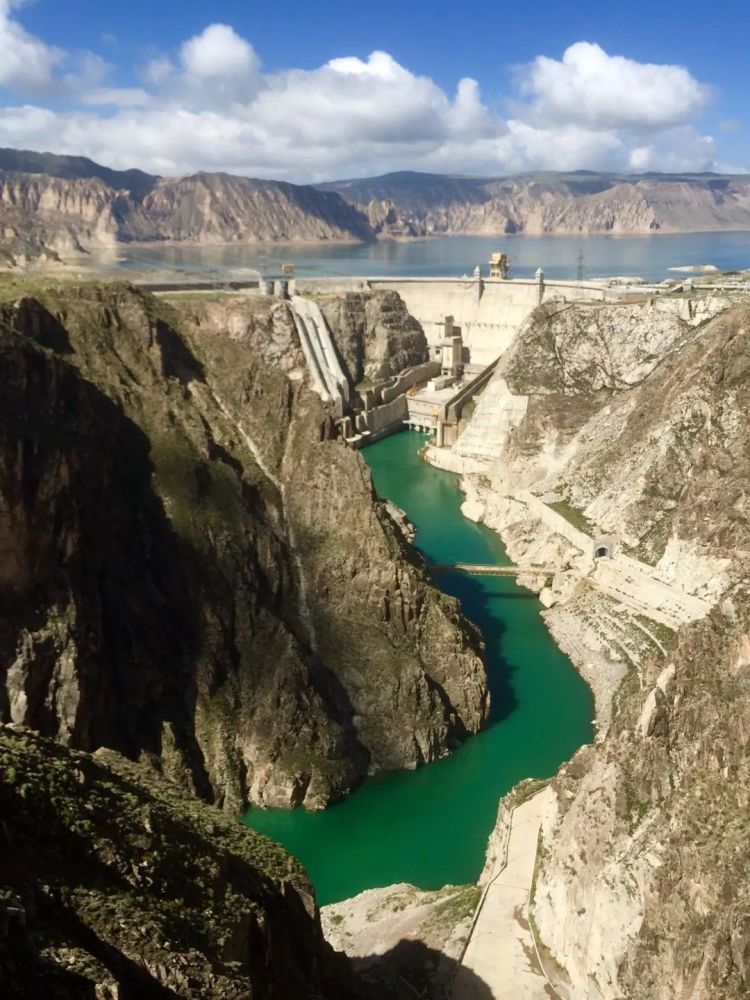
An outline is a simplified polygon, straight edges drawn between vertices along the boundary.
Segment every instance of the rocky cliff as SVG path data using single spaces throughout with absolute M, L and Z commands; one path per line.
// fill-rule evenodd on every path
M 478 429 L 490 426 L 486 419 L 466 430 L 462 456 L 482 461 L 483 473 L 469 478 L 470 512 L 500 530 L 517 562 L 545 563 L 558 569 L 551 588 L 541 591 L 550 608 L 543 616 L 555 636 L 582 669 L 599 695 L 600 739 L 580 751 L 552 783 L 556 802 L 544 823 L 531 913 L 547 968 L 565 997 L 647 1000 L 704 1000 L 747 996 L 750 984 L 746 825 L 750 779 L 747 763 L 750 703 L 747 681 L 750 559 L 747 410 L 750 386 L 748 305 L 704 299 L 696 302 L 575 305 L 552 304 L 537 311 L 521 332 L 476 408 L 496 414 L 481 456 Z M 701 595 L 710 611 L 705 618 L 670 631 L 634 610 L 630 598 L 602 590 L 590 556 L 571 542 L 576 534 L 606 537 L 650 570 L 639 577 L 644 601 L 653 580 L 667 582 L 674 591 Z
M 693 175 L 613 175 L 581 171 L 570 174 L 542 173 L 503 178 L 473 178 L 401 172 L 374 178 L 335 182 L 320 187 L 339 193 L 365 212 L 378 233 L 395 236 L 416 236 L 448 234 L 496 235 L 505 233 L 556 234 L 628 233 L 643 234 L 750 228 L 750 182 L 745 176 Z
M 35 163 L 32 155 L 4 159 L 16 169 L 0 169 L 0 250 L 4 264 L 27 263 L 43 256 L 88 252 L 128 241 L 210 243 L 294 241 L 363 240 L 374 238 L 367 217 L 336 194 L 292 184 L 205 173 L 179 178 L 153 178 L 138 171 L 112 172 L 86 161 L 60 165 L 57 160 Z
M 745 306 L 727 312 L 725 299 L 709 298 L 683 304 L 667 302 L 575 306 L 551 304 L 540 309 L 521 332 L 497 371 L 495 385 L 505 384 L 507 396 L 527 399 L 525 414 L 497 443 L 502 460 L 494 466 L 493 481 L 498 493 L 530 488 L 567 509 L 593 532 L 617 537 L 620 547 L 655 567 L 668 580 L 689 579 L 690 587 L 707 596 L 715 596 L 728 586 L 730 562 L 743 563 L 744 484 L 748 471 L 743 457 L 745 432 L 738 415 L 745 403 Z
M 403 301 L 395 291 L 335 294 L 316 297 L 354 385 L 365 379 L 378 380 L 397 374 L 404 369 L 427 361 L 429 356 L 427 340 L 420 324 L 408 312 Z
M 130 997 L 195 1000 L 287 1000 L 292 997 L 338 1000 L 369 995 L 342 960 L 324 943 L 312 889 L 301 866 L 277 846 L 109 750 L 91 756 L 15 728 L 0 725 L 0 804 L 2 848 L 0 855 L 0 993 L 21 1000 L 41 998 Z
M 302 355 L 287 306 L 269 298 L 168 305 L 125 286 L 42 286 L 23 299 L 10 284 L 0 345 L 4 389 L 0 425 L 0 588 L 0 715 L 85 750 L 106 746 L 152 761 L 169 776 L 231 810 L 251 802 L 319 807 L 345 794 L 367 774 L 385 768 L 416 766 L 444 754 L 487 719 L 488 701 L 479 639 L 461 616 L 456 602 L 439 593 L 373 493 L 368 471 L 360 456 L 335 441 L 333 423 L 321 401 L 305 387 Z
M 362 214 L 334 193 L 320 192 L 313 188 L 281 182 L 258 180 L 222 174 L 200 173 L 184 178 L 161 178 L 138 206 L 155 230 L 155 239 L 209 243 L 285 241 L 367 240 L 372 236 L 367 220 Z

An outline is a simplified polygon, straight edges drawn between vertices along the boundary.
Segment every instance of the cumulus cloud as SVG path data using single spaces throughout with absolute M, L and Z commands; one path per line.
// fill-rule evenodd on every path
M 522 93 L 531 99 L 532 110 L 538 116 L 549 121 L 581 124 L 593 128 L 649 128 L 660 129 L 686 123 L 704 108 L 709 98 L 709 88 L 695 80 L 688 70 L 679 66 L 640 63 L 619 55 L 609 55 L 598 44 L 579 42 L 570 46 L 559 61 L 541 55 L 519 73 Z
M 259 68 L 259 62 L 251 45 L 243 39 L 229 26 L 217 23 L 209 26 L 200 34 L 191 38 L 181 46 L 181 60 L 186 72 L 201 78 L 221 78 L 243 76 L 257 72 Z
M 519 100 L 507 121 L 489 107 L 476 80 L 464 77 L 451 94 L 427 76 L 415 74 L 384 51 L 374 51 L 367 57 L 341 56 L 313 69 L 264 72 L 257 51 L 228 24 L 211 24 L 169 53 L 159 54 L 137 72 L 141 86 L 112 87 L 109 65 L 97 55 L 65 53 L 28 34 L 18 21 L 17 2 L 0 0 L 0 83 L 23 99 L 0 108 L 0 144 L 83 154 L 115 167 L 137 166 L 160 173 L 181 173 L 199 169 L 220 169 L 253 175 L 306 181 L 403 169 L 496 174 L 532 169 L 706 169 L 716 157 L 715 140 L 698 134 L 690 123 L 708 100 L 709 90 L 682 67 L 640 64 L 584 41 L 570 47 L 558 61 L 542 55 L 517 73 Z M 23 64 L 2 59 L 10 37 L 28 47 Z M 69 108 L 52 111 L 49 100 L 38 99 L 46 89 L 67 96 Z

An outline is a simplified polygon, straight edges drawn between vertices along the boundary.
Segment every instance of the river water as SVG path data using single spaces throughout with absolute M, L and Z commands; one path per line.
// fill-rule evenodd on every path
M 583 744 L 592 740 L 594 707 L 590 690 L 550 637 L 539 615 L 541 606 L 535 596 L 517 586 L 513 579 L 441 573 L 436 580 L 442 589 L 460 598 L 465 614 L 483 630 L 493 703 L 491 726 L 469 740 L 451 756 L 416 771 L 390 773 L 370 779 L 342 803 L 321 812 L 251 808 L 244 818 L 248 825 L 279 842 L 304 863 L 313 882 L 321 905 L 341 900 L 366 889 L 406 881 L 425 889 L 475 881 L 481 871 L 487 839 L 496 818 L 498 799 L 523 777 L 548 777 Z M 438 470 L 421 461 L 417 454 L 427 437 L 406 430 L 368 446 L 361 453 L 370 466 L 377 492 L 405 510 L 417 529 L 416 544 L 430 563 L 447 564 L 458 561 L 509 564 L 501 542 L 493 532 L 464 518 L 459 509 L 462 499 L 456 476 Z
M 403 242 L 389 241 L 360 244 L 231 245 L 215 247 L 168 245 L 119 246 L 95 256 L 89 261 L 106 270 L 160 273 L 165 270 L 194 280 L 219 277 L 240 279 L 260 273 L 277 273 L 284 262 L 295 263 L 299 276 L 459 276 L 471 273 L 478 263 L 486 273 L 490 253 L 503 249 L 511 256 L 511 277 L 530 278 L 540 265 L 549 279 L 574 279 L 580 265 L 584 278 L 619 275 L 640 276 L 651 282 L 678 276 L 669 272 L 670 267 L 711 264 L 722 270 L 750 268 L 750 232 L 728 232 L 646 236 L 546 236 L 440 237 Z

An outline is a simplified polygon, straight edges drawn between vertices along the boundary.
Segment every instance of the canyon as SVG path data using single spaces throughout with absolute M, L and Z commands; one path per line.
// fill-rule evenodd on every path
M 0 357 L 4 372 L 0 437 L 0 664 L 0 792 L 15 869 L 1 867 L 0 976 L 33 994 L 40 975 L 96 985 L 100 992 L 146 984 L 153 995 L 282 997 L 303 987 L 327 997 L 408 995 L 415 988 L 446 994 L 473 933 L 472 911 L 498 869 L 515 809 L 542 786 L 519 786 L 501 801 L 481 883 L 424 893 L 402 883 L 318 910 L 305 872 L 287 854 L 226 816 L 248 804 L 321 808 L 347 795 L 370 774 L 434 762 L 486 725 L 491 710 L 480 634 L 435 586 L 402 514 L 377 499 L 363 458 L 340 441 L 340 416 L 316 394 L 290 307 L 281 297 L 198 293 L 156 297 L 127 285 L 1 278 Z M 525 314 L 503 313 L 501 357 L 450 441 L 425 448 L 425 461 L 460 475 L 465 515 L 498 533 L 517 565 L 546 567 L 520 580 L 541 597 L 544 625 L 585 677 L 596 697 L 597 735 L 544 784 L 539 843 L 527 904 L 517 921 L 558 995 L 570 1000 L 739 1000 L 750 988 L 747 833 L 750 500 L 747 426 L 750 312 L 741 292 L 576 294 L 559 286 L 537 306 L 535 284 L 520 282 Z M 313 290 L 352 388 L 425 361 L 436 333 L 393 287 L 358 290 Z M 64 824 L 83 850 L 82 867 L 66 871 L 58 826 Z M 133 933 L 115 943 L 121 922 L 152 929 L 152 945 Z M 477 323 L 467 346 L 488 350 L 492 332 Z M 187 885 L 197 880 L 185 921 L 175 913 Z M 219 907 L 210 925 L 200 914 Z

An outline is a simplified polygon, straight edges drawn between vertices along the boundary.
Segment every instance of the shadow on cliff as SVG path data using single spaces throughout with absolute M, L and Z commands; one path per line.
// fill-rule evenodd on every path
M 462 1000 L 493 1000 L 493 995 L 488 985 L 471 970 L 461 965 L 454 959 L 418 940 L 403 939 L 394 948 L 382 955 L 373 955 L 351 960 L 355 970 L 372 989 L 375 996 L 384 1000 L 452 1000 L 454 994 Z
M 526 593 L 514 590 L 505 592 L 489 589 L 486 584 L 490 577 L 477 577 L 457 572 L 440 572 L 432 574 L 436 584 L 440 589 L 460 600 L 462 612 L 482 633 L 486 646 L 485 660 L 487 668 L 488 682 L 491 698 L 491 708 L 488 726 L 498 722 L 508 717 L 519 705 L 513 690 L 511 680 L 516 667 L 504 659 L 501 652 L 503 636 L 507 629 L 505 622 L 500 618 L 493 606 L 497 600 L 525 597 Z M 527 593 L 533 598 L 535 594 Z
M 194 553 L 175 532 L 154 487 L 150 439 L 122 408 L 62 357 L 47 354 L 37 343 L 69 355 L 72 347 L 58 321 L 37 304 L 25 335 L 12 333 L 0 340 L 0 374 L 5 389 L 0 403 L 0 485 L 8 503 L 11 528 L 26 541 L 15 580 L 3 582 L 0 622 L 0 665 L 11 663 L 21 635 L 37 633 L 25 663 L 26 724 L 51 737 L 67 730 L 71 744 L 89 751 L 107 745 L 135 758 L 142 752 L 160 754 L 165 723 L 200 792 L 210 798 L 209 782 L 192 727 L 197 699 L 196 666 L 202 609 L 195 593 Z M 3 464 L 3 456 L 18 454 L 23 460 Z

